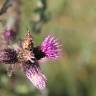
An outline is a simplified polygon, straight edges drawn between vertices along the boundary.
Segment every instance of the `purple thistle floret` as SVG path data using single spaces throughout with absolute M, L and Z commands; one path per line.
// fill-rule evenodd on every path
M 16 33 L 15 34 L 14 30 L 10 29 L 11 30 L 5 30 L 5 32 L 3 34 L 4 38 L 7 42 L 8 43 L 13 40 L 15 39 Z
M 39 66 L 37 65 L 39 64 L 31 65 L 33 64 L 29 65 L 31 64 L 25 64 L 24 71 L 26 76 L 33 84 L 36 88 L 40 90 L 44 90 L 46 87 L 47 82 L 47 78 L 45 76 L 41 71 Z
M 0 50 L 0 62 L 3 63 L 9 64 L 14 63 L 17 61 L 17 54 L 15 50 L 10 48 L 6 48 L 8 49 L 4 49 Z
M 5 40 L 8 44 L 11 42 L 13 42 L 16 38 L 16 37 L 18 30 L 19 26 L 18 25 L 18 16 L 12 15 L 13 16 L 9 16 L 8 21 L 7 19 L 6 25 L 4 29 L 3 35 Z
M 44 40 L 41 45 L 41 49 L 43 53 L 44 52 L 47 58 L 51 59 L 55 59 L 59 56 L 60 50 L 60 46 L 57 39 L 53 36 L 48 35 Z

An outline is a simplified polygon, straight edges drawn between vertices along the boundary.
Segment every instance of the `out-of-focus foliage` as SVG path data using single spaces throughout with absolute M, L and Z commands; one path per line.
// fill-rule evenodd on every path
M 96 0 L 46 0 L 47 4 L 47 7 L 45 12 L 48 17 L 49 17 L 48 22 L 44 23 L 42 26 L 42 32 L 38 34 L 34 32 L 32 32 L 35 44 L 39 44 L 47 34 L 53 34 L 57 36 L 57 37 L 60 41 L 62 45 L 62 50 L 61 57 L 56 61 L 49 62 L 46 64 L 41 64 L 41 67 L 45 73 L 48 79 L 48 85 L 47 89 L 43 92 L 40 92 L 34 88 L 32 84 L 24 77 L 21 72 L 17 72 L 17 76 L 15 80 L 16 81 L 10 81 L 10 80 L 6 74 L 5 68 L 6 67 L 0 64 L 0 96 L 96 96 Z M 36 9 L 37 3 L 41 0 L 21 0 L 22 5 L 21 6 L 21 12 L 22 10 L 21 17 L 22 15 L 21 20 L 20 32 L 18 37 L 23 37 L 27 29 L 27 26 L 29 26 L 28 22 L 32 20 L 33 18 L 34 12 L 32 12 Z M 7 15 L 5 14 L 1 16 L 0 17 L 0 21 L 5 20 Z M 0 26 L 0 30 L 2 31 L 3 26 L 1 21 Z M 2 5 L 3 1 L 4 0 L 0 0 L 0 6 Z

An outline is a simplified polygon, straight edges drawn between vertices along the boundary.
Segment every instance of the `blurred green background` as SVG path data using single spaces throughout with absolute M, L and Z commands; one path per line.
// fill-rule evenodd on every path
M 34 88 L 32 84 L 24 77 L 23 73 L 17 71 L 17 75 L 15 81 L 10 81 L 10 80 L 6 74 L 6 72 L 4 66 L 0 65 L 0 96 L 96 96 L 96 0 L 46 0 L 47 7 L 44 11 L 47 18 L 47 22 L 43 22 L 41 30 L 41 32 L 39 33 L 31 31 L 36 45 L 41 43 L 44 37 L 48 35 L 49 34 L 53 34 L 59 39 L 61 44 L 62 44 L 62 52 L 60 58 L 56 61 L 50 61 L 45 64 L 41 64 L 41 68 L 46 75 L 48 79 L 48 85 L 45 91 L 41 92 L 40 92 Z M 22 4 L 21 5 L 21 13 L 20 32 L 18 38 L 23 38 L 24 34 L 29 26 L 29 22 L 33 19 L 33 15 L 35 16 L 39 15 L 33 11 L 37 8 L 37 3 L 41 1 L 39 0 L 21 0 Z M 0 20 L 2 19 L 6 19 L 7 14 L 3 14 L 5 15 L 0 16 Z M 0 5 L 2 5 L 3 0 L 0 0 Z M 0 24 L 1 28 L 2 30 L 2 24 Z

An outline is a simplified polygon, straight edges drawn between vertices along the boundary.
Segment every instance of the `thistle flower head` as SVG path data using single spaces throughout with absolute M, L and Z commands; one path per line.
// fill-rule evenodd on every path
M 26 76 L 33 84 L 36 88 L 40 90 L 44 90 L 46 86 L 47 80 L 45 76 L 41 71 L 38 65 L 34 64 L 36 65 L 31 65 L 33 64 L 29 65 L 31 64 L 25 64 L 25 66 L 24 71 Z
M 56 59 L 59 55 L 60 50 L 59 46 L 60 46 L 57 39 L 53 36 L 49 36 L 51 35 L 47 36 L 44 40 L 41 45 L 41 49 L 43 53 L 44 52 L 47 58 L 52 59 Z
M 42 42 L 40 46 L 34 47 L 33 44 L 33 40 L 31 35 L 28 31 L 28 35 L 27 33 L 25 37 L 22 41 L 22 44 L 19 46 L 21 46 L 19 50 L 15 51 L 14 49 L 8 48 L 0 50 L 0 62 L 3 63 L 10 64 L 14 63 L 12 64 L 18 64 L 19 62 L 20 66 L 21 67 L 22 67 L 26 76 L 33 84 L 36 88 L 40 90 L 44 90 L 46 86 L 47 82 L 47 80 L 45 76 L 42 72 L 41 70 L 38 62 L 40 62 L 37 60 L 40 60 L 45 57 L 52 59 L 56 59 L 59 55 L 60 49 L 59 45 L 60 46 L 57 40 L 54 36 L 50 36 L 50 35 L 45 38 L 43 42 Z M 6 30 L 5 38 L 7 38 L 6 36 L 10 36 L 8 38 L 10 38 L 11 34 L 8 34 L 13 31 L 7 31 Z
M 23 50 L 23 49 L 18 52 L 18 57 L 19 61 L 26 61 L 24 62 L 29 61 L 33 63 L 34 63 L 34 59 L 35 59 L 34 55 L 31 51 L 27 50 Z
M 8 49 L 4 49 L 0 50 L 0 62 L 8 64 L 15 63 L 17 60 L 17 54 L 15 50 L 14 49 L 6 48 Z
M 31 35 L 30 32 L 28 32 L 25 37 L 22 43 L 23 50 L 24 49 L 32 50 L 33 48 L 33 40 Z
M 5 30 L 5 32 L 3 34 L 4 38 L 8 43 L 13 40 L 14 40 L 15 36 L 16 36 L 15 32 L 11 29 L 9 30 Z

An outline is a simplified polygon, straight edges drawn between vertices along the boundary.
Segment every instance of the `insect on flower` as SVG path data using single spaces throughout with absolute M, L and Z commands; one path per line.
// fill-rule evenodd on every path
M 1 63 L 10 64 L 9 69 L 9 71 L 8 71 L 10 75 L 14 73 L 14 68 L 16 68 L 16 66 L 20 66 L 20 69 L 23 69 L 23 71 L 25 75 L 33 84 L 37 89 L 41 90 L 45 89 L 47 82 L 46 76 L 43 74 L 40 68 L 38 61 L 39 60 L 42 58 L 46 57 L 52 59 L 57 58 L 59 54 L 58 55 L 59 51 L 59 44 L 56 39 L 52 36 L 52 37 L 50 36 L 46 37 L 42 44 L 39 46 L 34 47 L 33 40 L 31 35 L 30 32 L 28 32 L 25 37 L 22 41 L 22 47 L 20 47 L 19 51 L 16 51 L 16 49 L 8 48 L 0 50 L 0 61 Z

